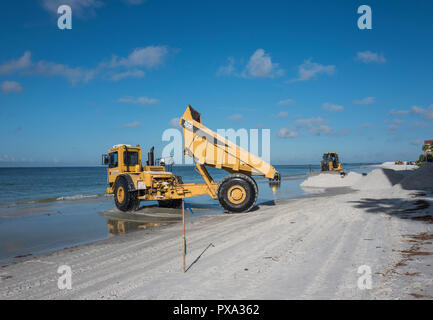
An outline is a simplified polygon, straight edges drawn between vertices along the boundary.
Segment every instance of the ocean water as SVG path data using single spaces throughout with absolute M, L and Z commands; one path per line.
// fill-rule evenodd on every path
M 141 202 L 141 209 L 136 213 L 124 213 L 117 210 L 111 196 L 105 196 L 106 180 L 106 167 L 53 167 L 51 168 L 0 168 L 0 262 L 6 262 L 24 257 L 95 241 L 137 230 L 179 221 L 181 214 L 180 209 L 160 209 L 154 201 Z M 259 193 L 257 205 L 272 204 L 274 199 L 299 197 L 306 193 L 299 186 L 310 170 L 319 171 L 319 166 L 299 165 L 276 166 L 283 177 L 279 188 L 270 187 L 267 179 L 256 177 Z M 185 200 L 193 209 L 194 214 L 188 214 L 186 219 L 195 219 L 203 215 L 214 214 L 224 214 L 217 200 L 205 196 L 192 197 Z M 174 166 L 172 170 L 174 174 L 182 176 L 184 182 L 204 183 L 202 179 L 193 166 Z M 361 164 L 345 164 L 344 169 L 366 173 L 372 169 L 368 166 Z M 222 170 L 209 168 L 209 172 L 217 182 L 229 173 Z
M 106 167 L 39 167 L 37 168 L 0 168 L 0 206 L 23 204 L 34 202 L 44 202 L 79 199 L 100 196 L 105 193 L 106 183 Z M 310 169 L 309 165 L 276 165 L 276 169 L 281 173 L 282 177 L 292 179 L 303 178 Z M 182 176 L 184 182 L 188 182 L 203 183 L 202 177 L 196 172 L 195 167 L 191 166 L 174 166 L 172 170 L 174 174 Z M 220 180 L 228 174 L 226 171 L 212 168 L 208 168 L 209 172 L 216 181 Z M 345 164 L 344 169 L 352 170 L 363 167 L 363 164 Z M 312 165 L 311 169 L 315 171 L 319 170 L 319 165 Z M 260 177 L 255 180 L 260 181 Z
M 106 186 L 106 168 L 102 167 L 44 167 L 42 168 L 0 168 L 0 205 L 11 204 L 18 204 L 33 201 L 52 201 L 71 198 L 79 198 L 85 196 L 94 196 L 104 194 Z

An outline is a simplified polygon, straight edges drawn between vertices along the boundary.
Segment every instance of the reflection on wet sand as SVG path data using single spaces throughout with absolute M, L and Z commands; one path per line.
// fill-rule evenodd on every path
M 108 233 L 109 237 L 113 236 L 127 233 L 140 229 L 145 229 L 149 227 L 154 227 L 166 225 L 169 223 L 155 223 L 151 222 L 145 223 L 130 221 L 120 220 L 108 219 L 107 222 L 107 226 L 109 230 Z
M 271 188 L 274 198 L 274 200 L 279 199 L 280 199 L 280 193 L 281 181 L 279 181 L 269 180 L 269 187 Z
M 134 212 L 122 212 L 116 209 L 112 209 L 100 212 L 100 215 L 104 216 L 107 220 L 108 234 L 110 237 L 152 227 L 156 227 L 168 225 L 180 221 L 182 217 L 181 209 L 161 208 L 155 205 L 148 206 L 145 206 Z M 194 212 L 197 212 L 198 215 L 209 214 L 211 210 L 208 208 L 193 208 Z M 186 213 L 186 215 L 192 217 L 191 213 Z

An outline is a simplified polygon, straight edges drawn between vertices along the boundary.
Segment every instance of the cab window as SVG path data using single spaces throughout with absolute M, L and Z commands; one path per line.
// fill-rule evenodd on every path
M 111 152 L 113 153 L 109 153 L 109 168 L 113 168 L 118 167 L 118 152 Z
M 124 161 L 126 166 L 127 165 L 139 165 L 138 152 L 132 152 L 128 151 L 128 152 L 125 151 L 123 155 Z

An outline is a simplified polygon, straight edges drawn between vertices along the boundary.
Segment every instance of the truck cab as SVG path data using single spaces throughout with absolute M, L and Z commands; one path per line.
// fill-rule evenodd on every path
M 175 176 L 171 172 L 167 172 L 165 166 L 161 166 L 155 165 L 153 146 L 148 154 L 148 159 L 145 166 L 142 165 L 142 148 L 138 145 L 134 147 L 126 144 L 118 144 L 109 149 L 107 154 L 102 155 L 103 164 L 107 166 L 107 185 L 106 194 L 114 194 L 114 198 L 117 208 L 123 211 L 137 210 L 140 200 L 158 200 L 161 205 L 170 205 L 172 202 L 161 202 L 165 197 L 164 195 L 167 191 L 167 186 L 170 185 L 178 184 L 180 178 Z M 178 200 L 175 205 L 178 205 Z
M 141 147 L 139 146 L 133 147 L 129 145 L 121 144 L 123 145 L 116 145 L 109 149 L 107 155 L 104 155 L 104 164 L 108 165 L 107 174 L 107 184 L 111 185 L 115 182 L 118 175 L 123 173 L 142 172 L 141 157 Z

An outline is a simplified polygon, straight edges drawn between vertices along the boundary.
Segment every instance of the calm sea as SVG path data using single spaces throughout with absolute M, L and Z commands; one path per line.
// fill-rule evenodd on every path
M 46 202 L 53 201 L 70 200 L 96 197 L 104 194 L 107 186 L 106 181 L 106 167 L 39 167 L 37 168 L 0 168 L 0 206 L 36 202 Z M 309 165 L 277 165 L 276 168 L 281 174 L 283 178 L 294 179 L 304 179 L 305 175 L 310 169 Z M 193 166 L 174 166 L 173 169 L 174 174 L 182 176 L 184 182 L 204 183 L 202 179 Z M 213 168 L 209 168 L 210 173 L 217 182 L 229 173 Z M 345 169 L 352 169 L 362 168 L 363 164 L 345 164 Z M 319 165 L 316 165 L 310 168 L 314 171 L 319 171 Z

